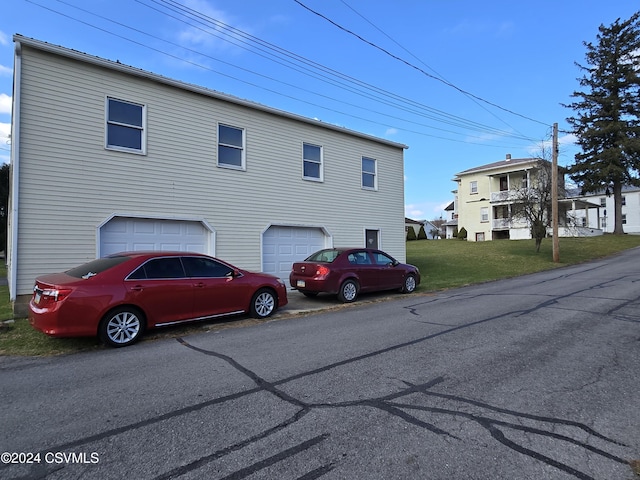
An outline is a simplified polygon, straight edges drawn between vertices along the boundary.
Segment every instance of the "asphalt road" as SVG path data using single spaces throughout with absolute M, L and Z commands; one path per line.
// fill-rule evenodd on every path
M 368 479 L 637 479 L 629 463 L 640 458 L 640 248 L 609 259 L 528 276 L 427 295 L 398 295 L 392 300 L 298 317 L 282 317 L 257 325 L 147 342 L 123 349 L 104 350 L 55 358 L 0 359 L 0 452 L 16 452 L 1 459 L 0 478 L 95 479 Z

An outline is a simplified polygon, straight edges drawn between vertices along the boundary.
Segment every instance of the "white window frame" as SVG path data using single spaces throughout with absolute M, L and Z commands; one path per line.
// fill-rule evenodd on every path
M 131 153 L 141 155 L 146 155 L 147 141 L 147 108 L 145 104 L 134 102 L 111 96 L 105 96 L 105 120 L 104 143 L 105 149 L 110 150 Z M 122 123 L 110 120 L 109 109 L 109 104 L 110 100 L 139 107 L 142 109 L 141 120 L 143 125 L 138 125 Z M 116 145 L 109 145 L 109 125 L 114 125 L 134 129 L 140 131 L 141 139 L 141 145 L 140 149 Z
M 378 187 L 378 179 L 377 160 L 371 157 L 362 156 L 361 161 L 361 186 L 363 190 L 377 191 Z M 365 171 L 364 166 L 364 160 L 373 161 L 373 172 Z M 364 179 L 365 175 L 373 176 L 373 186 L 369 186 L 364 184 Z
M 324 151 L 323 146 L 307 142 L 303 142 L 302 149 L 302 178 L 305 180 L 320 182 L 323 182 L 323 177 L 324 159 L 323 161 Z M 305 158 L 304 149 L 305 151 L 305 146 L 314 147 L 318 148 L 320 152 L 320 160 L 310 159 Z M 307 162 L 317 164 L 319 165 L 319 177 L 307 176 L 305 174 L 305 165 Z
M 470 181 L 470 194 L 477 194 L 478 192 L 478 182 L 476 181 Z
M 216 163 L 218 167 L 246 171 L 246 131 L 244 128 L 224 123 L 218 123 L 217 130 Z M 240 131 L 242 135 L 242 142 L 241 146 L 230 144 L 225 144 L 220 141 L 220 127 L 224 127 Z M 237 165 L 226 163 L 220 161 L 220 147 L 232 148 L 235 149 L 240 150 L 241 160 L 241 164 Z
M 481 207 L 480 211 L 481 217 L 481 223 L 485 223 L 489 222 L 489 208 L 487 207 Z

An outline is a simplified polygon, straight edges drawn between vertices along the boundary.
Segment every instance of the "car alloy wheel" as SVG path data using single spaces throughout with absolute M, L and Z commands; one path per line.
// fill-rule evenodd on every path
M 355 301 L 358 293 L 358 287 L 357 283 L 353 280 L 347 280 L 341 285 L 340 290 L 338 294 L 338 298 L 344 303 L 349 303 Z
M 103 342 L 114 347 L 123 347 L 131 344 L 138 340 L 143 332 L 144 327 L 141 315 L 137 310 L 130 308 L 119 308 L 109 313 L 100 324 L 100 337 Z
M 251 309 L 250 313 L 253 318 L 265 318 L 271 315 L 275 311 L 277 302 L 274 294 L 271 290 L 265 289 L 260 289 L 253 297 L 251 303 Z
M 404 293 L 412 293 L 416 288 L 416 280 L 414 275 L 410 274 L 405 277 L 404 284 L 402 291 Z

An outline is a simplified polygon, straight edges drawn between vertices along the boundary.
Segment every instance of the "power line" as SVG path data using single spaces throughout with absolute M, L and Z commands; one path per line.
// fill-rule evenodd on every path
M 298 0 L 292 0 L 310 12 L 318 16 L 345 32 L 357 38 L 363 42 L 381 51 L 392 58 L 403 63 L 430 78 L 440 82 L 470 97 L 511 114 L 542 125 L 548 126 L 548 122 L 543 122 L 521 114 L 503 107 L 471 93 L 440 77 L 430 74 L 423 69 L 400 57 L 392 53 L 380 46 L 368 40 L 356 33 L 346 28 L 324 15 L 312 9 Z
M 416 131 L 390 124 L 384 123 L 350 113 L 330 108 L 326 104 L 321 105 L 305 100 L 268 88 L 263 85 L 256 84 L 213 69 L 204 65 L 170 53 L 116 33 L 83 20 L 74 17 L 37 3 L 31 0 L 26 0 L 44 9 L 74 21 L 78 22 L 100 31 L 156 52 L 234 80 L 275 94 L 287 98 L 319 108 L 370 123 L 379 125 L 389 128 L 394 128 L 424 136 L 462 143 L 471 143 L 475 145 L 479 145 L 493 147 L 497 147 L 497 145 L 490 145 L 481 143 L 457 140 L 445 137 L 427 134 L 421 131 Z M 438 121 L 444 124 L 443 118 L 454 119 L 462 123 L 456 124 L 454 120 L 449 123 L 460 128 L 485 128 L 475 122 L 447 114 L 396 95 L 339 73 L 335 72 L 336 74 L 353 81 L 358 85 L 362 84 L 370 88 L 378 95 L 386 94 L 393 98 L 405 100 L 410 104 L 415 104 L 417 108 L 424 108 L 435 113 L 431 117 L 418 111 L 410 110 L 405 110 L 417 115 L 421 115 Z M 252 71 L 240 67 L 202 53 L 157 37 L 138 29 L 134 28 L 99 15 L 63 1 L 57 0 L 63 4 L 75 8 L 86 13 L 147 36 L 156 39 L 214 60 L 255 75 L 299 89 L 315 95 L 323 95 L 303 89 L 295 85 L 286 83 L 268 76 Z M 429 125 L 426 125 L 380 112 L 376 112 L 366 108 L 353 105 L 354 106 L 380 115 L 384 115 L 395 120 L 411 123 L 429 128 L 456 134 L 458 133 Z M 484 131 L 494 135 L 509 135 L 513 138 L 519 138 L 512 134 L 487 127 Z M 402 107 L 398 105 L 387 102 L 388 105 L 402 109 Z M 211 18 L 209 21 L 215 21 L 217 25 L 223 23 Z M 332 71 L 326 67 L 316 64 L 325 69 Z M 308 59 L 303 60 L 316 65 Z M 272 45 L 261 40 L 259 41 L 265 44 Z M 520 137 L 521 139 L 530 140 L 530 139 Z M 235 28 L 233 31 L 241 32 Z M 362 91 L 356 93 L 363 95 Z M 286 50 L 275 47 L 277 48 L 286 52 Z M 324 96 L 326 99 L 331 97 Z M 442 118 L 436 115 L 442 115 Z M 203 16 L 208 19 L 210 17 Z M 193 26 L 187 22 L 188 25 Z

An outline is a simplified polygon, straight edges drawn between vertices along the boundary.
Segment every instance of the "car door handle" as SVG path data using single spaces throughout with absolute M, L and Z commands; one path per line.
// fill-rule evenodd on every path
M 194 285 L 197 288 L 203 288 L 207 285 L 204 284 L 206 283 L 200 282 Z
M 132 289 L 130 290 L 134 291 L 139 292 L 143 290 L 143 289 L 142 285 L 136 285 L 130 288 Z

